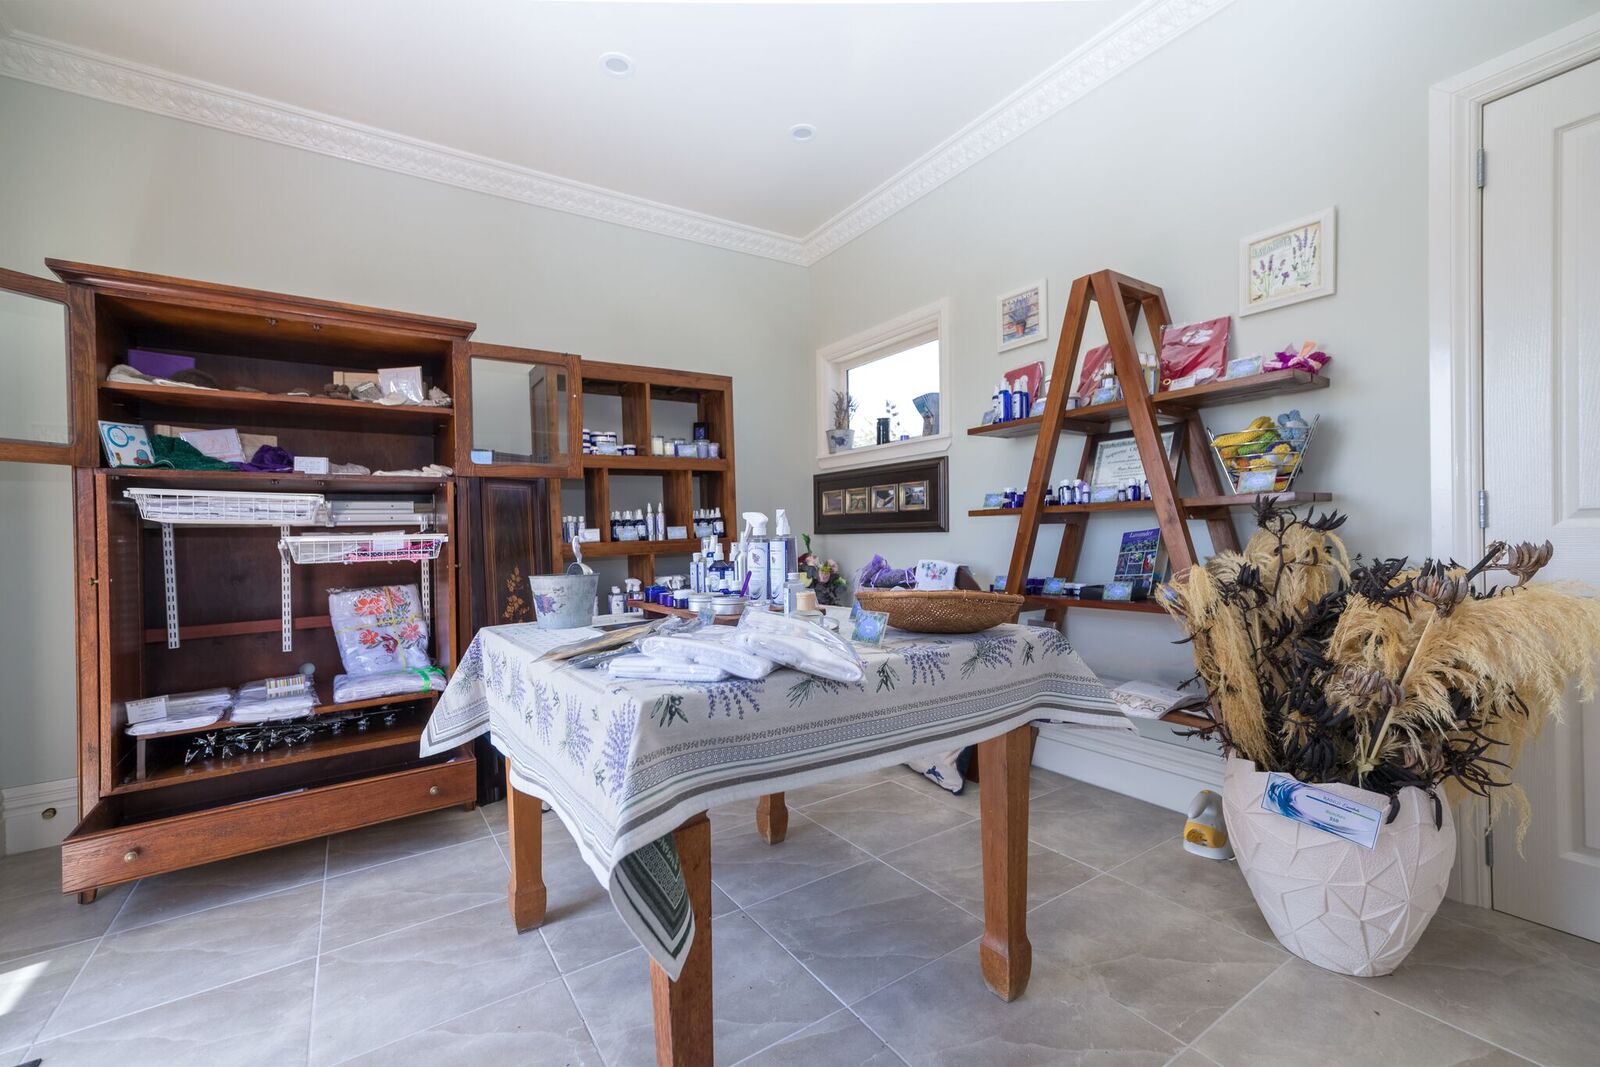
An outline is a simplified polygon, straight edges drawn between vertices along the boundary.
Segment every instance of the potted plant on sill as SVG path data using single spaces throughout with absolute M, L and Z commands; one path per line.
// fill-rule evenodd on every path
M 1229 835 L 1249 887 L 1277 939 L 1294 954 L 1325 968 L 1362 977 L 1391 973 L 1411 950 L 1441 901 L 1457 849 L 1450 803 L 1467 794 L 1491 798 L 1494 813 L 1510 802 L 1519 811 L 1519 843 L 1530 817 L 1526 798 L 1509 777 L 1522 748 L 1558 709 L 1566 683 L 1575 680 L 1583 700 L 1594 696 L 1600 641 L 1600 601 L 1556 585 L 1527 583 L 1551 558 L 1552 546 L 1496 542 L 1471 569 L 1430 560 L 1412 568 L 1404 558 L 1352 562 L 1336 532 L 1345 520 L 1334 514 L 1301 518 L 1266 498 L 1256 499 L 1257 532 L 1242 553 L 1222 553 L 1161 589 L 1160 600 L 1188 632 L 1199 677 L 1209 689 L 1217 733 L 1227 753 L 1223 798 Z M 1371 848 L 1286 815 L 1281 801 L 1295 793 L 1290 777 L 1382 814 Z M 1514 585 L 1487 586 L 1493 572 L 1511 575 Z
M 834 390 L 832 405 L 832 426 L 826 433 L 829 453 L 834 454 L 842 450 L 851 449 L 853 442 L 853 432 L 850 426 L 851 420 L 858 408 L 858 400 L 842 390 Z

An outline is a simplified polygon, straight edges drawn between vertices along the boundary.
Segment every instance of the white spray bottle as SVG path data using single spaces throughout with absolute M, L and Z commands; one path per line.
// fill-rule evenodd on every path
M 785 509 L 780 508 L 775 511 L 774 534 L 768 541 L 767 578 L 766 586 L 769 602 L 782 603 L 788 574 L 797 569 L 797 542 L 791 531 Z
M 768 531 L 768 519 L 764 513 L 747 512 L 743 514 L 745 526 L 741 538 L 743 564 L 748 576 L 746 596 L 750 601 L 763 602 L 768 601 L 768 562 L 769 554 Z

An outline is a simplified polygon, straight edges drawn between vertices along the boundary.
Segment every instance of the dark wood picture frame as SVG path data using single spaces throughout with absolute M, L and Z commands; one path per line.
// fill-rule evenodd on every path
M 817 534 L 843 533 L 948 532 L 948 456 L 829 472 L 815 475 L 813 481 L 814 529 Z M 854 490 L 871 494 L 874 486 L 895 485 L 897 510 L 857 512 L 824 515 L 822 505 L 823 493 L 843 491 L 848 502 Z M 927 505 L 925 509 L 909 511 L 898 510 L 900 484 L 927 482 Z

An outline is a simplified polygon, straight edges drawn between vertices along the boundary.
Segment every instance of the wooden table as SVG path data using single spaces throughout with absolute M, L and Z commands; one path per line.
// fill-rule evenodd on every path
M 985 928 L 979 948 L 984 983 L 1007 1002 L 1022 996 L 1031 972 L 1031 945 L 1026 935 L 1029 790 L 1031 727 L 1023 726 L 978 744 Z M 658 1067 L 709 1067 L 713 1062 L 713 1023 L 710 823 L 702 812 L 673 831 L 696 926 L 694 942 L 679 978 L 673 982 L 653 959 L 650 969 Z M 542 877 L 541 799 L 518 791 L 507 773 L 511 863 L 507 902 L 519 933 L 542 925 L 548 897 Z M 781 792 L 759 798 L 755 823 L 763 837 L 773 846 L 785 839 L 788 813 Z

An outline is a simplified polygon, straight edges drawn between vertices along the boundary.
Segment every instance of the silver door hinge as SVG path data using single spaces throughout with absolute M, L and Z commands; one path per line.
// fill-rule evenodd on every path
M 1476 185 L 1478 189 L 1484 189 L 1486 180 L 1486 149 L 1479 147 L 1476 154 L 1475 171 Z
M 1488 494 L 1486 490 L 1479 489 L 1477 503 L 1477 524 L 1480 529 L 1486 529 L 1488 525 Z
M 1493 830 L 1486 830 L 1484 836 L 1484 849 L 1485 865 L 1492 868 L 1494 864 L 1494 855 L 1493 834 Z

